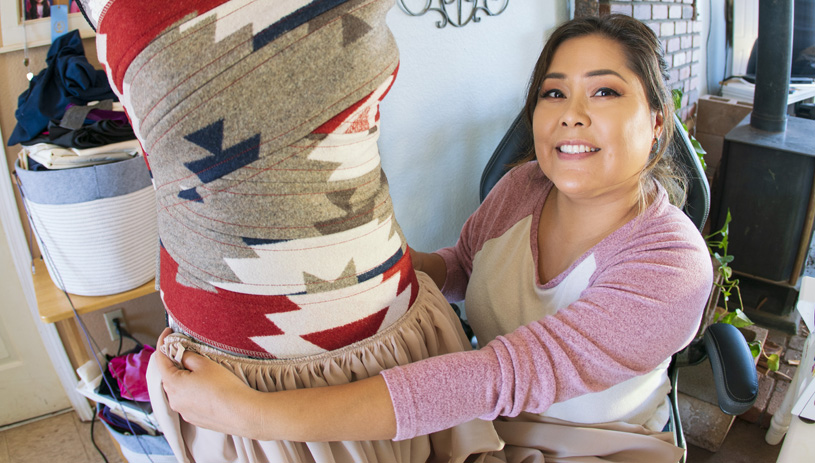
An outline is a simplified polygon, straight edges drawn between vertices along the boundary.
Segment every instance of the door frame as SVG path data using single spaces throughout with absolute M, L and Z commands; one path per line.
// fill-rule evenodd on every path
M 10 173 L 4 144 L 1 145 L 0 152 L 4 157 L 0 167 L 0 211 L 0 217 L 12 257 L 27 304 L 29 312 L 34 320 L 34 323 L 57 375 L 69 400 L 80 419 L 84 421 L 90 421 L 94 416 L 88 400 L 76 390 L 78 382 L 58 332 L 54 324 L 46 324 L 40 320 L 35 291 L 31 277 L 31 258 L 12 186 Z M 0 140 L 4 139 L 0 132 Z

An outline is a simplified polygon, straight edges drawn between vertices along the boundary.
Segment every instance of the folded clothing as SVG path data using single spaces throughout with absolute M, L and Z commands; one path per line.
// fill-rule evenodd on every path
M 128 121 L 106 120 L 100 120 L 83 126 L 77 129 L 69 129 L 61 126 L 59 121 L 50 121 L 46 131 L 23 145 L 28 146 L 41 143 L 46 143 L 69 148 L 77 148 L 82 149 L 99 147 L 124 141 L 135 140 L 136 137 Z
M 115 357 L 109 361 L 108 368 L 118 384 L 122 397 L 136 401 L 147 402 L 150 400 L 145 377 L 148 363 L 151 355 L 156 350 L 149 345 L 143 347 L 140 351 Z
M 101 420 L 119 432 L 124 434 L 143 435 L 154 435 L 154 431 L 152 433 L 141 426 L 121 416 L 115 412 L 108 406 L 103 404 L 99 404 L 97 415 Z
M 20 154 L 40 164 L 47 169 L 61 169 L 90 166 L 130 159 L 141 154 L 140 146 L 137 140 L 131 140 L 98 147 L 85 149 L 67 148 L 47 143 L 40 143 L 30 146 L 24 146 Z

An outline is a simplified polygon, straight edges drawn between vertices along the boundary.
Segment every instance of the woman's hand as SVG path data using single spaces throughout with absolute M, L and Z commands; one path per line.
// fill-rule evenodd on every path
M 334 386 L 266 393 L 254 390 L 225 368 L 202 356 L 187 351 L 182 355 L 183 370 L 157 349 L 154 355 L 171 408 L 180 414 L 184 420 L 197 426 L 229 434 L 260 440 L 323 441 L 391 439 L 396 435 L 396 420 L 389 392 L 382 376 L 378 375 L 352 383 Z M 160 336 L 157 345 L 162 346 L 165 337 L 172 332 L 168 327 Z
M 170 407 L 181 415 L 185 421 L 201 427 L 221 432 L 258 439 L 262 426 L 255 406 L 263 394 L 249 387 L 231 372 L 220 365 L 200 355 L 189 352 L 184 353 L 181 362 L 184 369 L 179 368 L 171 359 L 157 350 L 153 355 L 162 379 L 162 385 L 168 397 Z M 158 346 L 163 345 L 164 338 L 173 331 L 167 327 L 158 339 Z

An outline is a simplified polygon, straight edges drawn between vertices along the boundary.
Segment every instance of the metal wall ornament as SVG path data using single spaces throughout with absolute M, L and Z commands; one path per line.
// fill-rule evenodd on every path
M 406 5 L 406 0 L 397 0 L 399 7 L 407 14 L 411 16 L 421 16 L 430 11 L 438 12 L 442 17 L 436 24 L 437 28 L 442 28 L 449 24 L 455 27 L 462 27 L 471 22 L 478 23 L 482 18 L 476 15 L 480 12 L 489 16 L 497 16 L 506 10 L 509 0 L 426 0 L 424 6 L 419 9 L 419 11 L 415 11 Z M 453 10 L 452 16 L 448 10 Z M 433 6 L 434 1 L 438 6 Z M 412 3 L 408 0 L 407 3 Z

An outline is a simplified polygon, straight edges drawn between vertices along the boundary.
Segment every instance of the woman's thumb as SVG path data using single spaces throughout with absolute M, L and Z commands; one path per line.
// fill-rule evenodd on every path
M 183 355 L 181 361 L 182 366 L 187 370 L 193 371 L 197 371 L 206 368 L 211 361 L 209 361 L 201 355 L 191 352 L 187 351 Z

